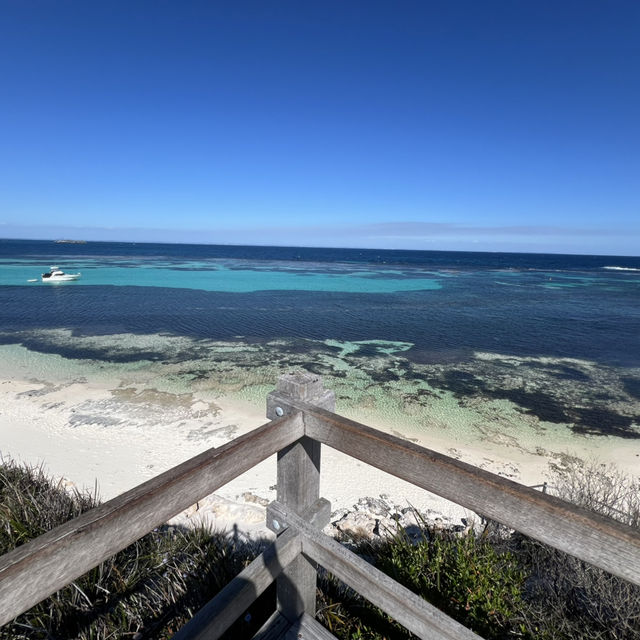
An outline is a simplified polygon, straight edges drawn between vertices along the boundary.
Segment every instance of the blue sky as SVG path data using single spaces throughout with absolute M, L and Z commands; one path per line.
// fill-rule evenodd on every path
M 293 2 L 46 1 L 0 0 L 0 237 L 48 238 L 437 249 L 534 251 L 640 255 L 640 2 L 593 1 Z

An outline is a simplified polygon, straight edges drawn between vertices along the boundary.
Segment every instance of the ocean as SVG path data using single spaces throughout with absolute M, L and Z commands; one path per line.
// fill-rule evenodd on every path
M 176 392 L 218 388 L 253 402 L 262 402 L 280 372 L 300 367 L 321 374 L 338 395 L 338 405 L 348 416 L 377 417 L 386 424 L 402 424 L 405 431 L 483 428 L 518 440 L 518 420 L 539 431 L 560 429 L 572 436 L 620 438 L 629 441 L 640 438 L 640 257 L 631 257 L 165 244 L 102 243 L 69 244 L 46 241 L 0 240 L 0 333 L 5 375 L 26 370 L 25 353 L 30 353 L 43 378 L 79 363 L 120 377 L 147 366 L 154 370 L 155 387 Z M 83 275 L 77 282 L 43 284 L 39 277 L 51 264 Z

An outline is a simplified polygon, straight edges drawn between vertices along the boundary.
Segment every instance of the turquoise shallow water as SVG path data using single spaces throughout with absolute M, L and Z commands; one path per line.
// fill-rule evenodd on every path
M 324 376 L 356 410 L 382 413 L 402 423 L 412 416 L 423 425 L 444 406 L 486 406 L 490 422 L 500 422 L 502 408 L 509 406 L 533 423 L 569 425 L 578 433 L 636 439 L 640 412 L 640 259 L 590 256 L 558 256 L 249 247 L 92 243 L 76 246 L 50 243 L 0 241 L 0 345 L 19 345 L 32 353 L 59 355 L 58 363 L 83 360 L 105 369 L 140 370 L 152 362 L 154 385 L 186 389 L 202 387 L 265 392 L 283 371 L 300 366 Z M 82 271 L 81 281 L 57 285 L 30 282 L 54 263 L 69 272 Z
M 274 290 L 283 291 L 293 291 L 297 290 L 354 293 L 390 293 L 408 291 L 435 290 L 441 289 L 440 278 L 417 274 L 407 278 L 402 271 L 357 269 L 349 268 L 327 272 L 326 268 L 318 269 L 311 266 L 305 269 L 277 265 L 277 269 L 253 268 L 239 261 L 231 264 L 218 264 L 204 261 L 167 264 L 162 262 L 146 263 L 142 261 L 134 266 L 128 260 L 119 265 L 113 260 L 110 265 L 96 265 L 93 260 L 75 260 L 72 265 L 57 265 L 69 273 L 82 272 L 81 279 L 72 283 L 41 283 L 40 275 L 47 267 L 34 262 L 23 261 L 19 264 L 0 264 L 0 286 L 107 286 L 167 287 L 171 288 L 243 293 Z M 38 282 L 28 282 L 36 277 Z
M 187 393 L 210 402 L 224 395 L 241 399 L 261 411 L 282 372 L 303 369 L 321 375 L 327 387 L 336 392 L 338 412 L 366 424 L 379 425 L 410 438 L 446 437 L 453 446 L 462 441 L 486 441 L 487 448 L 504 442 L 532 453 L 561 446 L 560 453 L 584 438 L 612 437 L 640 455 L 640 368 L 628 369 L 601 366 L 592 362 L 560 358 L 525 358 L 496 353 L 478 353 L 464 362 L 424 364 L 409 360 L 412 343 L 377 340 L 349 341 L 282 340 L 258 344 L 240 340 L 221 342 L 166 335 L 117 334 L 100 336 L 78 336 L 67 330 L 28 331 L 15 337 L 24 344 L 45 347 L 43 351 L 16 344 L 0 345 L 0 378 L 40 380 L 50 392 L 67 384 L 91 383 L 116 388 L 150 389 L 180 397 Z
M 10 341 L 15 332 L 59 327 L 72 330 L 77 334 L 165 334 L 217 340 L 241 338 L 258 342 L 295 339 L 334 340 L 356 344 L 379 340 L 411 343 L 406 356 L 415 362 L 465 360 L 476 351 L 521 355 L 588 359 L 607 364 L 640 365 L 640 259 L 590 256 L 557 256 L 439 252 L 411 252 L 289 248 L 97 243 L 70 246 L 44 242 L 0 241 L 0 339 Z M 68 272 L 83 272 L 77 283 L 41 283 L 40 274 L 55 263 Z

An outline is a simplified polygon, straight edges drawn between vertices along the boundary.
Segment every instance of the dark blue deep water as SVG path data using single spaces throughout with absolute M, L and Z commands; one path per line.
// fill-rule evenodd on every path
M 332 339 L 344 341 L 383 340 L 408 342 L 414 346 L 403 355 L 417 363 L 462 362 L 478 351 L 520 356 L 544 356 L 586 359 L 608 366 L 640 367 L 640 257 L 624 257 L 417 251 L 111 243 L 61 244 L 46 241 L 0 240 L 0 342 L 21 342 L 32 348 L 48 350 L 32 330 L 66 328 L 79 335 L 137 334 L 161 333 L 199 338 L 263 342 L 276 339 Z M 83 273 L 78 282 L 55 285 L 31 282 L 52 264 Z

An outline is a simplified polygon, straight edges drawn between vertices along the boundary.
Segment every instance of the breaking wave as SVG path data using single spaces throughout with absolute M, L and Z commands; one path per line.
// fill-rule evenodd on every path
M 627 267 L 617 266 L 605 266 L 602 268 L 609 270 L 623 271 L 636 272 L 640 272 L 640 268 Z

